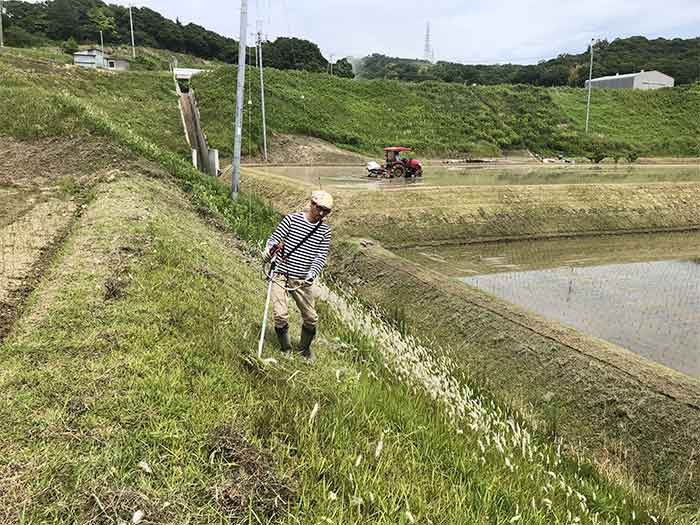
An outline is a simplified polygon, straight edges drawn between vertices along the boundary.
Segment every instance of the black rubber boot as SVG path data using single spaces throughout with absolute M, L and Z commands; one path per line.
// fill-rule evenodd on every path
M 308 359 L 314 359 L 314 356 L 310 349 L 311 344 L 316 334 L 316 327 L 309 328 L 303 325 L 302 324 L 302 328 L 300 341 L 299 350 L 302 356 Z
M 280 346 L 280 350 L 285 353 L 291 352 L 292 348 L 289 337 L 288 330 L 288 325 L 284 325 L 286 326 L 280 328 L 275 326 L 275 331 L 277 335 Z

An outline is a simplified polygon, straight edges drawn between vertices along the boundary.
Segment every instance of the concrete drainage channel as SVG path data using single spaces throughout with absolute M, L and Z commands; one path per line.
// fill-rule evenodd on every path
M 194 89 L 179 95 L 179 106 L 185 129 L 186 137 L 192 151 L 192 159 L 193 165 L 205 173 L 216 177 L 220 173 L 219 154 L 219 150 L 210 148 L 201 124 L 201 119 L 195 96 Z

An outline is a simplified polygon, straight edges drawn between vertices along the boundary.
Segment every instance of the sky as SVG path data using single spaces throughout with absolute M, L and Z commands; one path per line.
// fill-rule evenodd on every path
M 531 63 L 555 57 L 560 53 L 583 53 L 592 38 L 613 38 L 639 35 L 648 37 L 687 38 L 700 36 L 700 0 L 439 0 L 432 2 L 408 0 L 249 0 L 248 32 L 255 32 L 256 20 L 262 20 L 264 33 L 269 39 L 291 35 L 310 40 L 318 44 L 326 58 L 349 56 L 360 57 L 373 53 L 410 58 L 424 58 L 426 24 L 430 22 L 432 46 L 436 60 L 470 63 Z M 133 0 L 136 7 L 149 7 L 172 19 L 179 18 L 182 23 L 193 22 L 224 35 L 239 40 L 240 0 Z

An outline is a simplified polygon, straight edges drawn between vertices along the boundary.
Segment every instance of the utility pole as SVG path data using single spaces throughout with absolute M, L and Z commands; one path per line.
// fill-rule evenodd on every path
M 4 48 L 4 43 L 3 24 L 3 14 L 4 16 L 3 0 L 0 0 L 0 48 Z
M 104 31 L 100 30 L 100 34 L 101 50 L 103 57 L 103 61 L 104 59 L 104 45 L 103 36 L 103 32 Z
M 330 60 L 329 64 L 330 68 L 330 74 L 332 77 L 333 73 L 333 66 L 334 54 L 330 54 Z
M 231 190 L 231 198 L 235 201 L 238 197 L 240 181 L 240 165 L 242 132 L 243 102 L 245 78 L 246 56 L 247 16 L 248 0 L 241 0 L 240 30 L 236 100 L 236 108 L 234 126 L 233 167 Z
M 266 128 L 265 93 L 264 88 L 263 56 L 262 20 L 258 20 L 257 44 L 256 48 L 258 49 L 258 63 L 260 78 L 261 100 L 262 125 L 263 139 L 263 156 L 266 163 L 268 160 Z
M 589 127 L 590 102 L 591 100 L 592 79 L 593 59 L 593 53 L 594 45 L 597 39 L 591 39 L 590 50 L 590 64 L 589 75 L 588 90 L 586 112 L 585 129 L 585 133 L 588 133 Z
M 132 7 L 130 3 L 129 8 L 130 25 L 131 33 L 132 54 L 132 58 L 136 59 L 135 48 L 134 31 L 133 24 Z

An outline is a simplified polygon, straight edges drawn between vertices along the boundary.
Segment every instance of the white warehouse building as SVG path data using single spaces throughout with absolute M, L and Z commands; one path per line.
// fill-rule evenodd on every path
M 621 74 L 596 78 L 585 82 L 586 89 L 591 81 L 592 88 L 644 89 L 642 90 L 656 89 L 674 86 L 674 78 L 658 71 L 652 70 L 620 75 Z

